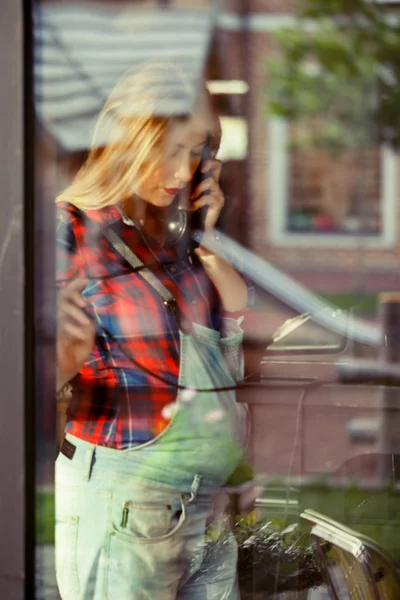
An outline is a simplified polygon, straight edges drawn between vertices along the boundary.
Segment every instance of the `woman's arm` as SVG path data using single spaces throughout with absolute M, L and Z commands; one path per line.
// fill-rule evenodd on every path
M 75 230 L 78 224 L 73 206 L 65 202 L 57 205 L 56 252 L 56 264 L 58 293 L 57 304 L 56 378 L 57 392 L 61 390 L 80 370 L 92 351 L 94 343 L 95 331 L 93 323 L 86 311 L 87 305 L 82 295 L 83 288 L 87 285 L 88 281 L 84 276 L 84 271 L 78 250 Z
M 248 292 L 246 283 L 232 265 L 219 256 L 212 253 L 200 245 L 195 251 L 203 266 L 206 273 L 214 285 L 220 297 L 224 311 L 235 312 L 242 310 L 247 306 Z M 192 210 L 197 210 L 203 207 L 207 207 L 205 222 L 205 232 L 212 232 L 218 219 L 225 202 L 225 198 L 219 185 L 219 181 L 222 165 L 220 161 L 213 159 L 206 162 L 201 169 L 205 173 L 211 173 L 197 187 L 194 193 L 195 200 L 192 205 Z
M 195 251 L 201 262 L 207 275 L 215 287 L 220 297 L 223 313 L 221 328 L 221 346 L 234 381 L 238 382 L 243 380 L 244 374 L 243 335 L 243 331 L 240 325 L 243 319 L 239 318 L 247 305 L 248 295 L 248 289 L 244 280 L 234 268 L 222 258 L 210 252 L 203 247 L 199 247 Z
M 59 292 L 57 312 L 57 336 L 56 387 L 58 392 L 77 374 L 90 355 L 93 348 L 95 336 L 95 329 L 92 321 L 85 311 L 86 303 L 81 293 L 88 281 L 84 279 L 76 279 Z
M 214 285 L 220 297 L 224 311 L 235 313 L 246 308 L 248 299 L 248 289 L 244 280 L 235 269 L 235 268 L 221 257 L 200 246 L 195 252 L 200 260 L 207 275 Z

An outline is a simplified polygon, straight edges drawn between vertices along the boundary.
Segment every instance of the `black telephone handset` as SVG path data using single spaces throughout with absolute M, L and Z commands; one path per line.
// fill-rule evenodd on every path
M 205 224 L 205 220 L 208 208 L 207 206 L 201 208 L 193 212 L 181 207 L 179 194 L 174 200 L 169 216 L 167 224 L 167 229 L 166 244 L 173 245 L 185 241 L 187 248 L 191 251 L 198 246 L 201 241 L 201 232 L 204 231 Z M 189 201 L 193 201 L 192 198 L 195 191 L 199 184 L 210 176 L 211 171 L 205 172 L 202 170 L 205 163 L 211 159 L 213 154 L 211 140 L 211 136 L 208 136 L 202 152 L 200 162 L 193 177 L 189 190 L 185 190 L 185 194 L 189 195 Z M 192 237 L 192 232 L 197 232 L 196 241 Z
M 199 165 L 193 177 L 191 187 L 191 195 L 193 194 L 200 183 L 212 175 L 211 170 L 204 172 L 202 170 L 205 163 L 210 160 L 212 156 L 211 139 L 209 135 L 204 146 Z M 205 226 L 205 220 L 208 208 L 208 206 L 205 206 L 191 213 L 190 220 L 190 228 L 191 232 L 204 232 Z M 201 238 L 196 239 L 198 240 L 193 240 L 193 244 L 195 247 L 199 245 Z

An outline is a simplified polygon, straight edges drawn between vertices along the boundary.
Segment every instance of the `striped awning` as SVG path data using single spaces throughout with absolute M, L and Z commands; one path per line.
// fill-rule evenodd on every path
M 34 70 L 36 115 L 43 125 L 66 151 L 88 149 L 97 115 L 113 86 L 125 71 L 148 60 L 160 58 L 170 60 L 183 69 L 191 83 L 196 84 L 203 71 L 208 52 L 212 28 L 212 15 L 207 10 L 141 9 L 114 4 L 106 5 L 77 5 L 64 3 L 40 5 L 35 12 L 35 51 Z

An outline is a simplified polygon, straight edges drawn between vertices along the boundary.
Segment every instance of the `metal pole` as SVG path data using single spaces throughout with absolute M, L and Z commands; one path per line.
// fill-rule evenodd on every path
M 240 229 L 241 235 L 240 242 L 247 247 L 250 239 L 250 232 L 252 208 L 251 169 L 252 133 L 252 80 L 251 75 L 252 71 L 251 67 L 252 53 L 252 35 L 249 24 L 249 20 L 251 12 L 252 0 L 242 0 L 241 5 L 241 30 L 243 43 L 242 58 L 243 79 L 248 83 L 249 88 L 247 93 L 243 97 L 244 107 L 244 114 L 248 127 L 248 151 L 244 162 L 243 175 L 244 184 L 243 188 L 245 192 L 241 194 L 242 207 L 241 205 L 240 220 L 241 224 Z
M 25 274 L 24 267 L 24 219 L 25 215 L 24 196 L 23 91 L 23 23 L 22 2 L 15 0 L 4 0 L 1 4 L 0 35 L 1 44 L 0 67 L 3 82 L 0 88 L 0 122 L 3 142 L 0 146 L 1 215 L 0 224 L 0 276 L 1 298 L 0 325 L 0 361 L 1 389 L 0 416 L 0 476 L 1 482 L 0 505 L 0 598 L 16 600 L 24 598 L 26 570 L 25 551 L 25 488 L 24 450 L 25 446 L 24 417 L 25 342 L 24 305 Z
M 388 292 L 380 294 L 380 315 L 383 332 L 383 336 L 381 352 L 381 357 L 385 362 L 399 364 L 400 358 L 400 292 Z M 379 441 L 379 449 L 382 454 L 400 454 L 400 392 L 399 388 L 392 388 L 386 385 L 382 392 L 382 400 L 381 423 Z M 389 483 L 392 476 L 390 465 L 392 462 L 386 458 L 382 462 L 381 475 L 382 481 Z

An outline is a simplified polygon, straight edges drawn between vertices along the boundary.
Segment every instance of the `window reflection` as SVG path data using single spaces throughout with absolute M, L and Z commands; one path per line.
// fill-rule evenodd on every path
M 200 1 L 190 7 L 178 2 L 84 3 L 42 2 L 35 9 L 35 70 L 37 130 L 37 202 L 43 225 L 41 251 L 45 273 L 38 284 L 47 336 L 38 365 L 43 393 L 37 407 L 39 440 L 37 531 L 38 597 L 57 593 L 54 562 L 54 456 L 59 449 L 58 542 L 57 565 L 62 597 L 95 597 L 102 589 L 105 513 L 111 512 L 115 569 L 108 573 L 110 593 L 121 599 L 139 589 L 153 598 L 162 596 L 170 583 L 170 598 L 184 598 L 186 579 L 199 585 L 210 577 L 217 586 L 222 556 L 229 557 L 229 585 L 217 597 L 237 598 L 236 571 L 243 598 L 309 589 L 309 599 L 324 598 L 321 575 L 298 515 L 306 508 L 315 508 L 359 531 L 368 531 L 398 560 L 397 478 L 388 481 L 385 475 L 397 462 L 396 389 L 391 393 L 366 381 L 357 386 L 347 386 L 337 380 L 336 362 L 363 359 L 397 361 L 396 352 L 384 355 L 381 342 L 398 326 L 383 320 L 381 291 L 398 289 L 397 259 L 396 174 L 398 158 L 393 148 L 372 143 L 334 155 L 298 143 L 319 119 L 300 123 L 265 114 L 269 81 L 264 69 L 266 55 L 275 51 L 273 32 L 283 24 L 294 24 L 290 2 L 223 2 L 216 6 Z M 173 425 L 178 391 L 186 407 L 203 394 L 204 382 L 180 381 L 181 336 L 193 340 L 193 326 L 221 333 L 220 277 L 210 284 L 191 251 L 176 212 L 142 210 L 145 204 L 130 205 L 130 196 L 148 196 L 149 186 L 126 193 L 124 177 L 145 146 L 139 144 L 131 155 L 121 141 L 119 128 L 112 130 L 114 112 L 95 130 L 98 114 L 123 73 L 148 61 L 164 61 L 179 71 L 180 91 L 173 90 L 176 74 L 160 68 L 162 110 L 156 116 L 168 132 L 148 154 L 153 186 L 160 160 L 174 165 L 157 201 L 182 194 L 182 208 L 188 208 L 190 184 L 209 141 L 211 155 L 223 162 L 218 182 L 226 201 L 218 220 L 219 238 L 203 239 L 204 245 L 242 273 L 252 301 L 236 310 L 240 292 L 228 293 L 229 311 L 234 314 L 227 338 L 244 333 L 244 386 L 220 374 L 217 357 L 208 358 L 209 387 L 237 393 L 239 412 L 248 404 L 251 427 L 240 428 L 249 445 L 238 470 L 235 444 L 227 452 L 219 425 L 227 422 L 215 406 L 206 411 L 209 454 L 183 489 L 167 498 L 145 486 L 120 490 L 113 478 L 132 476 L 107 463 L 110 449 L 125 452 L 147 443 L 150 457 L 153 439 Z M 55 260 L 57 264 L 57 293 L 81 277 L 90 279 L 75 290 L 83 293 L 87 314 L 79 317 L 75 335 L 88 328 L 87 313 L 95 324 L 95 343 L 78 370 L 61 382 L 62 394 L 54 402 Z M 193 512 L 193 497 L 198 500 L 203 530 L 195 532 L 205 553 L 178 552 L 169 572 L 145 583 L 137 560 L 121 561 L 123 544 L 139 538 L 183 541 Z M 190 144 L 171 144 L 189 111 L 181 105 L 199 92 L 198 81 L 208 84 L 210 104 L 219 118 L 220 131 Z M 136 249 L 129 232 L 147 222 L 150 226 L 138 247 L 141 258 L 175 295 L 178 309 L 144 281 L 103 234 L 106 223 Z M 106 164 L 105 156 L 111 160 L 99 187 L 122 191 L 120 200 L 98 205 L 100 194 L 89 195 L 84 165 Z M 180 462 L 183 442 L 193 441 L 199 415 L 195 414 L 163 466 L 163 486 L 179 486 L 167 469 L 184 470 Z M 213 506 L 222 520 L 210 522 L 210 489 L 200 493 L 202 482 L 225 456 L 228 466 L 217 484 L 224 488 Z M 106 462 L 108 488 L 87 487 L 89 502 L 83 509 L 78 500 L 83 485 L 70 465 L 78 460 L 81 479 L 95 480 Z M 153 115 L 149 98 L 141 102 L 127 85 L 126 123 L 139 106 Z M 71 563 L 66 547 L 78 538 L 84 526 L 86 539 Z M 231 370 L 242 370 L 242 357 L 230 354 L 226 363 Z M 88 244 L 86 218 L 102 225 Z M 204 363 L 198 347 L 188 349 L 196 366 Z M 52 246 L 58 212 L 57 256 L 47 250 Z M 179 571 L 181 559 L 192 563 L 184 578 Z M 392 459 L 380 461 L 381 440 Z M 81 204 L 75 202 L 85 180 L 87 185 Z M 239 548 L 239 563 L 235 566 L 236 548 L 232 528 Z M 196 269 L 192 286 L 184 280 Z M 177 235 L 166 245 L 166 231 Z M 114 143 L 120 153 L 106 154 Z M 163 302 L 170 306 L 158 320 Z M 160 551 L 164 561 L 170 549 Z

